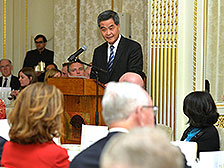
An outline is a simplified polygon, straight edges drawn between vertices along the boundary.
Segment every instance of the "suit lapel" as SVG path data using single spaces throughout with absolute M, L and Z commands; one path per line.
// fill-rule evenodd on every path
M 0 77 L 0 88 L 2 85 L 2 81 L 3 77 Z
M 102 69 L 106 70 L 107 72 L 108 68 L 107 59 L 108 55 L 107 48 L 108 48 L 108 44 L 106 42 L 103 48 L 102 55 L 101 59 L 102 57 Z

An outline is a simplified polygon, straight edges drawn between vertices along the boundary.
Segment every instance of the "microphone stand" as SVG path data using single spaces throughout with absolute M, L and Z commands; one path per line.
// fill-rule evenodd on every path
M 96 78 L 96 109 L 95 120 L 95 124 L 98 125 L 99 125 L 99 113 L 98 108 L 99 92 L 99 73 L 100 71 L 106 73 L 108 72 L 94 65 L 91 65 L 84 62 L 79 59 L 75 59 L 74 63 L 75 62 L 79 62 L 80 63 L 88 66 L 91 67 L 91 71 L 95 74 Z

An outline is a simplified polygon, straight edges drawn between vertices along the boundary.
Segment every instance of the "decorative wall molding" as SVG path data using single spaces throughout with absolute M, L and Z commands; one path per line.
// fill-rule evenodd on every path
M 174 140 L 176 137 L 176 107 L 176 86 L 177 72 L 176 74 L 177 66 L 176 61 L 177 57 L 178 27 L 178 0 L 162 0 L 164 1 L 156 0 L 151 1 L 151 24 L 150 45 L 151 51 L 150 56 L 151 82 L 151 94 L 154 104 L 159 107 L 158 119 L 157 117 L 158 123 L 164 124 L 174 129 Z

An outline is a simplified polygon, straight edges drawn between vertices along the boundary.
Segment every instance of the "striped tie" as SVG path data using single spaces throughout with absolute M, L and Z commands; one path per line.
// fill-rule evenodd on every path
M 114 50 L 113 52 L 114 46 L 110 46 L 110 55 L 108 65 L 108 72 L 111 72 L 114 58 Z
M 9 79 L 5 78 L 5 80 L 3 84 L 3 87 L 6 87 L 7 85 L 7 80 Z

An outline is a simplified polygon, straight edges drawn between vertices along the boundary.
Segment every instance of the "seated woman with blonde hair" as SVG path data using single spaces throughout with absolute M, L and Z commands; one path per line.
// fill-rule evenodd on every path
M 23 89 L 20 93 L 15 101 L 15 107 L 9 114 L 7 118 L 10 126 L 9 136 L 11 141 L 6 142 L 3 150 L 1 162 L 1 166 L 6 167 L 23 167 L 42 168 L 49 167 L 64 168 L 69 167 L 69 163 L 67 151 L 63 148 L 55 144 L 52 140 L 55 137 L 59 137 L 61 133 L 61 115 L 63 112 L 63 95 L 60 90 L 53 86 L 43 83 L 39 83 L 32 84 Z
M 57 69 L 50 69 L 48 70 L 47 70 L 46 74 L 45 72 L 44 82 L 47 82 L 48 78 L 59 77 L 61 77 L 61 71 Z

